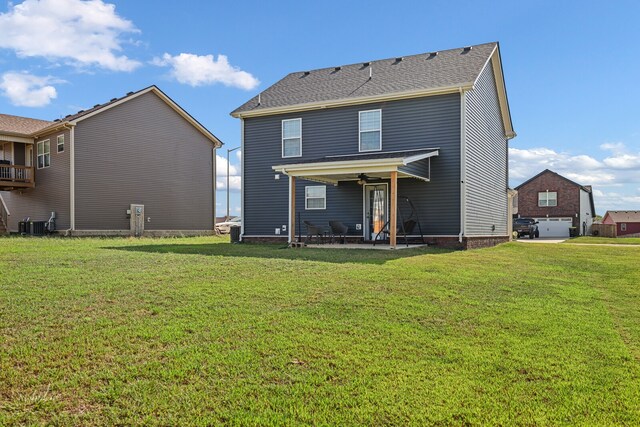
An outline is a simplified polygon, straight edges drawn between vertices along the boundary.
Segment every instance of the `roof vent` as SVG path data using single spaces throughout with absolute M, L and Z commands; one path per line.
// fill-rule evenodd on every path
M 439 52 L 435 51 L 437 52 L 431 52 L 427 58 L 428 59 L 432 59 L 438 56 Z
M 304 76 L 306 76 L 310 75 L 310 71 L 305 71 L 304 74 Z
M 71 114 L 69 114 L 65 116 L 65 118 L 70 117 L 71 117 Z
M 334 71 L 339 71 L 343 68 L 340 66 L 338 66 L 334 68 Z
M 113 98 L 109 101 L 112 102 L 113 102 L 117 100 L 117 98 Z
M 258 96 L 258 105 L 261 105 L 261 93 L 259 93 Z
M 61 120 L 59 119 L 55 119 L 54 122 L 58 122 Z
M 396 57 L 395 59 L 396 63 L 400 62 L 405 58 L 401 57 Z
M 94 108 L 98 107 L 102 104 L 96 104 L 92 107 Z
M 83 113 L 85 110 L 79 110 L 77 114 Z
M 370 66 L 371 63 L 369 62 L 365 62 L 361 65 L 363 65 L 363 67 L 367 67 Z
M 467 53 L 471 51 L 474 48 L 471 46 L 466 46 L 468 47 L 464 47 L 463 52 L 463 53 Z
M 125 95 L 129 96 L 133 94 L 135 92 L 132 91 L 130 92 L 129 92 Z

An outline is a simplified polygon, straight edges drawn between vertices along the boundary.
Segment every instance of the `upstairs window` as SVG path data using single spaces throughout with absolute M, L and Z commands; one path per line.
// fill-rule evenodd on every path
M 326 209 L 326 186 L 305 186 L 305 210 L 322 210 Z
M 547 192 L 539 192 L 538 195 L 538 206 L 541 207 L 553 207 L 557 206 L 557 192 L 545 191 Z
M 371 110 L 367 111 L 359 111 L 359 152 L 374 151 L 379 151 L 382 149 L 381 144 L 381 110 Z
M 45 140 L 37 143 L 37 168 L 39 169 L 46 168 L 50 166 L 50 140 Z
M 627 231 L 627 224 L 625 223 L 621 223 L 621 228 L 620 226 L 621 231 Z
M 301 126 L 302 128 L 301 118 L 296 119 L 282 120 L 282 158 L 291 157 L 300 157 L 302 154 L 302 149 Z
M 59 135 L 57 138 L 57 153 L 61 153 L 64 152 L 64 135 Z

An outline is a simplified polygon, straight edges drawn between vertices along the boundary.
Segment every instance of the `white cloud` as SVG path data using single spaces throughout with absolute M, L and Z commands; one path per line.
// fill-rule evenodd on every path
M 601 160 L 590 155 L 581 154 L 577 155 L 565 152 L 561 152 L 545 147 L 526 149 L 510 148 L 510 176 L 513 181 L 512 185 L 516 185 L 530 178 L 545 169 L 549 169 L 583 185 L 593 185 L 596 208 L 599 213 L 612 209 L 640 209 L 640 189 L 636 188 L 640 178 L 640 153 L 632 153 L 622 142 L 601 144 L 600 149 L 611 152 L 609 156 Z
M 227 171 L 227 158 L 216 154 L 216 172 L 217 176 L 222 176 L 226 177 Z M 230 163 L 229 168 L 229 175 L 239 175 L 240 173 L 238 167 Z
M 218 179 L 216 181 L 216 186 L 217 190 L 226 191 L 227 187 L 226 184 L 227 162 L 226 157 L 216 155 L 216 174 Z M 229 181 L 230 187 L 230 191 L 234 192 L 236 191 L 240 191 L 241 185 L 241 179 L 239 167 L 233 164 L 229 164 L 229 172 L 230 176 Z
M 10 3 L 9 11 L 0 15 L 0 47 L 14 50 L 19 57 L 44 57 L 53 61 L 60 60 L 68 60 L 73 64 L 83 66 L 95 66 L 116 71 L 131 71 L 139 66 L 139 62 L 118 54 L 122 49 L 121 34 L 139 32 L 130 21 L 118 16 L 115 10 L 115 5 L 105 3 L 101 0 L 27 0 L 15 6 Z
M 241 190 L 241 176 L 230 176 L 229 182 L 229 186 L 230 192 L 239 191 Z M 219 190 L 226 191 L 227 188 L 226 183 L 226 176 L 216 181 L 216 189 Z
M 194 87 L 219 83 L 229 86 L 249 90 L 257 87 L 260 82 L 251 74 L 231 65 L 226 55 L 218 55 L 216 60 L 213 55 L 203 55 L 203 56 L 187 53 L 181 53 L 175 56 L 166 53 L 160 58 L 155 58 L 152 63 L 158 66 L 167 66 L 171 67 L 171 74 L 178 82 L 190 85 Z
M 57 90 L 49 84 L 59 82 L 51 77 L 40 77 L 25 73 L 8 72 L 3 74 L 0 83 L 0 90 L 11 102 L 14 106 L 35 107 L 41 107 L 49 104 L 51 100 L 57 98 Z
M 604 159 L 604 163 L 608 166 L 614 169 L 635 169 L 640 168 L 640 155 L 626 154 L 620 154 L 610 157 Z
M 572 155 L 568 153 L 560 152 L 544 147 L 526 149 L 510 148 L 510 175 L 514 180 L 523 181 L 531 177 L 545 169 L 550 169 L 578 182 L 591 184 L 612 182 L 615 178 L 612 174 L 604 172 L 600 172 L 603 166 L 602 162 L 588 155 Z

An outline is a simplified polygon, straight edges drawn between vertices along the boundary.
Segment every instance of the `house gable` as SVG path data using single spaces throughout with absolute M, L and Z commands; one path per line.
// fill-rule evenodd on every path
M 354 105 L 358 105 L 460 92 L 472 89 L 489 63 L 491 63 L 506 137 L 511 139 L 516 135 L 513 130 L 501 62 L 498 43 L 489 43 L 469 47 L 387 59 L 301 72 L 291 73 L 242 105 L 230 114 L 235 117 L 245 118 Z

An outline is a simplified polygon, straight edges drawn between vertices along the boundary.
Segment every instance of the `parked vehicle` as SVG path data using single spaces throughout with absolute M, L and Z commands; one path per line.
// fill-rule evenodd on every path
M 539 238 L 539 234 L 538 223 L 535 219 L 531 218 L 517 218 L 513 223 L 513 231 L 517 233 L 517 237 L 520 238 L 523 236 L 529 236 L 530 239 Z
M 221 223 L 217 223 L 215 226 L 216 231 L 221 234 L 229 234 L 232 226 L 241 226 L 241 218 L 239 217 L 235 217 Z

